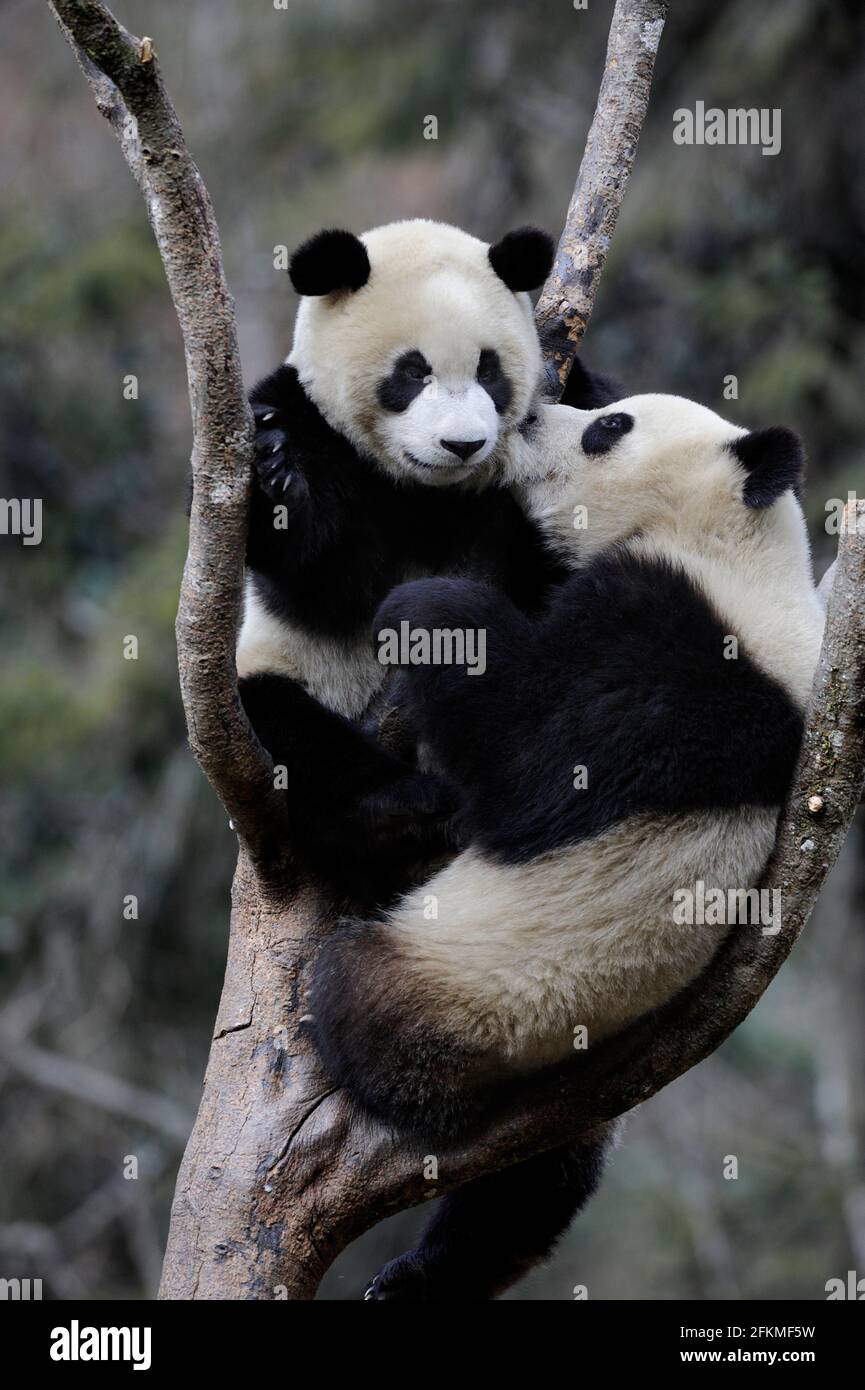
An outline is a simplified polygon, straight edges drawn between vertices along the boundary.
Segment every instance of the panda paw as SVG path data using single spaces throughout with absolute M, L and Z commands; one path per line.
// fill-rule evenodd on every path
M 429 1268 L 418 1251 L 411 1251 L 387 1263 L 374 1277 L 364 1295 L 364 1301 L 440 1301 L 448 1298 L 447 1287 L 431 1278 Z
M 368 793 L 360 802 L 360 813 L 369 830 L 377 839 L 435 844 L 457 849 L 464 839 L 461 815 L 463 804 L 462 796 L 456 787 L 444 778 L 428 773 L 410 773 L 376 792 Z
M 280 410 L 265 403 L 252 405 L 256 427 L 254 460 L 254 469 L 260 487 L 273 502 L 286 507 L 289 514 L 299 511 L 309 501 L 309 489 L 306 479 L 290 457 L 288 435 L 282 424 Z

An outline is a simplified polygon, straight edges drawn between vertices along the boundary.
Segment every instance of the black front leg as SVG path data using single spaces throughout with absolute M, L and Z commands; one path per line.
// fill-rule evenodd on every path
M 381 650 L 382 634 L 421 633 L 430 635 L 432 661 L 414 660 L 410 643 L 395 648 L 407 657 L 396 678 L 403 719 L 431 749 L 435 764 L 465 787 L 475 786 L 500 764 L 498 748 L 524 710 L 523 672 L 532 666 L 536 625 L 504 595 L 489 585 L 466 579 L 437 578 L 413 581 L 395 588 L 379 607 L 372 627 Z M 463 660 L 447 660 L 455 654 Z M 514 687 L 521 686 L 514 699 Z
M 294 368 L 284 364 L 256 385 L 249 395 L 256 426 L 254 461 L 254 472 L 257 489 L 253 499 L 247 563 L 253 568 L 270 569 L 275 559 L 285 562 L 289 548 L 297 558 L 307 558 L 329 539 L 328 524 L 319 526 L 314 496 L 316 472 L 327 466 L 331 454 L 351 447 L 327 425 L 314 403 L 305 392 Z M 277 509 L 285 509 L 278 519 L 284 524 L 277 527 Z M 290 528 L 290 547 L 285 534 Z
M 301 456 L 292 453 L 290 446 L 289 422 L 278 406 L 265 402 L 252 404 L 256 429 L 255 440 L 254 465 L 258 485 L 273 504 L 285 507 L 287 516 L 302 515 L 310 503 L 309 486 L 301 465 Z
M 401 494 L 348 440 L 329 425 L 302 386 L 294 367 L 282 366 L 255 387 L 250 397 L 256 422 L 255 481 L 251 499 L 246 556 L 247 569 L 256 575 L 271 612 L 320 636 L 350 638 L 367 628 L 378 602 L 405 572 L 405 549 L 414 533 Z
M 317 702 L 293 680 L 274 674 L 261 674 L 239 680 L 240 699 L 258 737 L 273 759 L 276 785 L 285 791 L 292 841 L 314 874 L 326 887 L 358 909 L 380 907 L 405 888 L 413 866 L 452 850 L 459 837 L 460 795 L 444 778 L 418 772 L 391 755 L 356 725 Z
M 247 557 L 248 567 L 272 574 L 296 575 L 299 569 L 344 543 L 356 515 L 359 489 L 366 485 L 368 473 L 350 442 L 328 424 L 301 384 L 296 369 L 285 364 L 257 384 L 249 395 L 256 424 L 254 467 L 256 486 L 252 501 Z

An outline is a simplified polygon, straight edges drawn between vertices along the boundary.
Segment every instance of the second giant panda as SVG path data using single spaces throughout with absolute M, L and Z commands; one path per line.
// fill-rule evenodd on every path
M 425 1153 L 459 1137 L 478 1120 L 496 1086 L 572 1056 L 575 1029 L 586 1027 L 590 1046 L 664 1003 L 704 970 L 727 927 L 680 924 L 673 909 L 677 891 L 746 890 L 758 884 L 774 842 L 777 820 L 794 774 L 823 626 L 798 492 L 804 460 L 797 436 L 781 428 L 749 432 L 678 396 L 646 395 L 592 411 L 542 406 L 534 446 L 525 456 L 524 501 L 573 570 L 541 615 L 527 615 L 491 586 L 461 579 L 432 579 L 403 585 L 389 596 L 375 618 L 376 633 L 480 630 L 486 633 L 486 673 L 474 677 L 459 665 L 404 665 L 399 695 L 414 726 L 462 794 L 469 842 L 459 856 L 375 920 L 349 922 L 329 935 L 318 961 L 309 1007 L 326 1070 L 368 1111 L 422 1140 Z M 384 1269 L 369 1291 L 372 1298 L 492 1297 L 544 1254 L 598 1181 L 603 1145 L 589 1142 L 508 1168 L 449 1197 L 417 1249 Z
M 254 728 L 276 762 L 307 770 L 292 838 L 335 882 L 339 863 L 347 896 L 382 896 L 381 882 L 364 883 L 373 857 L 369 837 L 388 827 L 403 827 L 413 854 L 416 827 L 447 825 L 454 807 L 451 791 L 434 778 L 420 776 L 348 723 L 363 715 L 385 675 L 368 636 L 375 609 L 393 587 L 413 577 L 449 573 L 488 578 L 527 611 L 537 607 L 562 571 L 508 488 L 511 459 L 533 424 L 541 375 L 541 354 L 528 291 L 543 282 L 552 263 L 553 242 L 545 233 L 529 228 L 511 232 L 492 246 L 450 225 L 417 219 L 383 226 L 358 237 L 347 231 L 322 231 L 296 251 L 289 274 L 301 297 L 290 358 L 251 392 L 256 424 L 255 484 L 251 501 L 244 617 L 236 653 L 240 695 Z M 609 380 L 578 367 L 572 373 L 569 400 L 595 406 L 614 397 Z M 326 774 L 329 761 L 342 769 L 342 795 L 335 806 Z M 395 842 L 382 861 L 399 877 L 402 872 Z

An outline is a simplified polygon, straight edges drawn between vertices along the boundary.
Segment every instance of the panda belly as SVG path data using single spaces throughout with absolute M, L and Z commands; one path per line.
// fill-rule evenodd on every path
M 245 585 L 244 612 L 236 653 L 237 672 L 240 679 L 263 673 L 281 675 L 296 681 L 324 706 L 351 719 L 359 719 L 382 684 L 385 671 L 376 658 L 367 626 L 346 639 L 314 634 L 271 613 L 248 575 Z
M 527 1071 L 573 1055 L 575 1028 L 586 1027 L 589 1046 L 670 999 L 709 963 L 728 927 L 712 925 L 678 925 L 674 919 L 674 893 L 702 881 L 706 889 L 747 889 L 757 883 L 774 844 L 778 809 L 757 807 L 659 818 L 639 815 L 594 838 L 518 865 L 492 862 L 472 847 L 398 905 L 387 920 L 388 969 L 396 972 L 402 989 L 413 986 L 435 1023 L 470 1052 L 495 1056 L 511 1069 Z

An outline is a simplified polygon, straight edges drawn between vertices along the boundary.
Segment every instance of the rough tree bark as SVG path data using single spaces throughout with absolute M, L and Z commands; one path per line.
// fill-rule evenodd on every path
M 589 321 L 597 289 L 636 154 L 637 146 L 648 106 L 655 59 L 669 4 L 651 0 L 633 0 L 616 5 L 611 23 L 605 66 L 596 108 L 553 267 L 536 305 L 536 319 L 545 356 L 546 395 L 556 401 L 564 389 L 573 359 Z
M 233 664 L 252 435 L 238 365 L 231 301 L 225 285 L 213 212 L 162 85 L 150 41 L 131 37 L 96 0 L 50 0 L 144 193 L 184 335 L 193 412 L 195 498 L 177 628 L 182 687 L 193 749 L 240 832 L 227 969 L 199 1114 L 178 1177 L 160 1296 L 167 1299 L 311 1298 L 330 1263 L 352 1238 L 384 1216 L 432 1195 L 422 1176 L 422 1153 L 356 1113 L 326 1080 L 302 1028 L 304 984 L 328 917 L 289 864 L 269 767 L 237 704 Z M 801 764 L 764 886 L 782 888 L 784 929 L 771 938 L 745 928 L 732 934 L 703 978 L 663 1010 L 582 1059 L 514 1094 L 508 1106 L 472 1144 L 440 1155 L 437 1193 L 591 1131 L 644 1100 L 711 1052 L 752 1009 L 790 950 L 843 840 L 861 790 L 865 761 L 865 508 L 860 531 L 843 535 Z M 553 375 L 563 385 L 588 316 L 634 154 L 667 0 L 617 0 L 599 103 L 555 269 L 538 306 Z

